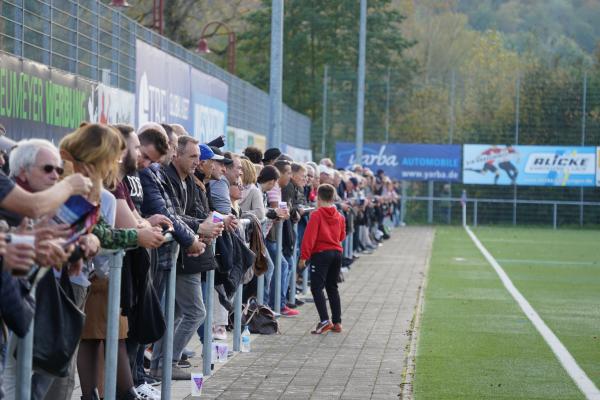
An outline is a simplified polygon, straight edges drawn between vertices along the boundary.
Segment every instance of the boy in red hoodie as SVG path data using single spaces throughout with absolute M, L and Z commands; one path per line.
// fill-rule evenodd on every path
M 306 261 L 310 259 L 311 290 L 320 320 L 312 334 L 321 334 L 330 331 L 341 332 L 342 328 L 341 321 L 341 305 L 337 281 L 342 263 L 342 248 L 341 243 L 346 237 L 344 217 L 338 212 L 334 204 L 335 188 L 328 184 L 323 184 L 318 187 L 317 196 L 317 210 L 311 214 L 303 237 L 299 267 L 304 268 Z M 332 321 L 329 320 L 326 302 L 323 292 L 324 287 L 327 293 L 332 313 Z

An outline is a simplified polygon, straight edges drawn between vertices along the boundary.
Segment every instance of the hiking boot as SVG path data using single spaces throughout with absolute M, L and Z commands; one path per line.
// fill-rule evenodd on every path
M 180 368 L 189 368 L 191 367 L 191 363 L 187 360 L 184 360 L 182 359 L 177 362 L 177 366 Z
M 325 321 L 323 322 L 319 322 L 316 327 L 315 330 L 311 331 L 311 334 L 324 334 L 333 329 L 333 324 L 329 321 Z
M 343 332 L 342 331 L 342 324 L 340 323 L 334 323 L 332 327 L 332 332 L 339 333 Z
M 287 317 L 291 317 L 296 316 L 300 313 L 299 312 L 298 310 L 294 310 L 286 306 L 284 306 L 281 310 L 281 315 Z

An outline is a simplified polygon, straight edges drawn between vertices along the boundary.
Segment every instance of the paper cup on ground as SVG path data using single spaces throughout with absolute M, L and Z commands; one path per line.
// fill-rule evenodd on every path
M 218 343 L 217 346 L 217 361 L 220 363 L 226 363 L 228 358 L 228 344 L 226 343 Z
M 191 375 L 191 396 L 194 397 L 200 397 L 203 385 L 203 374 L 201 373 L 196 373 L 192 372 Z

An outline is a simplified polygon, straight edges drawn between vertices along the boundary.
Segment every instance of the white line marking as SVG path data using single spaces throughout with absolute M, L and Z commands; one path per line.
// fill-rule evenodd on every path
M 518 263 L 529 264 L 552 265 L 559 265 L 557 266 L 566 265 L 575 265 L 588 266 L 595 265 L 598 263 L 590 262 L 568 261 L 542 260 L 519 259 L 498 259 L 497 261 L 505 263 Z
M 522 310 L 538 331 L 552 350 L 563 367 L 588 400 L 600 400 L 600 391 L 581 368 L 573 357 L 558 338 L 544 322 L 538 314 L 514 285 L 503 269 L 494 258 L 482 244 L 467 225 L 465 229 L 477 247 L 497 273 L 506 288 L 518 304 Z

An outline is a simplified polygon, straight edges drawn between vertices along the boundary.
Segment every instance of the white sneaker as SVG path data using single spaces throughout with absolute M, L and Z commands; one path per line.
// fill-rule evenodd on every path
M 139 385 L 136 389 L 136 391 L 139 396 L 142 400 L 161 400 L 161 392 L 150 385 L 146 383 Z
M 223 326 L 218 326 L 214 328 L 213 329 L 213 339 L 216 340 L 227 340 L 227 332 L 225 327 Z

